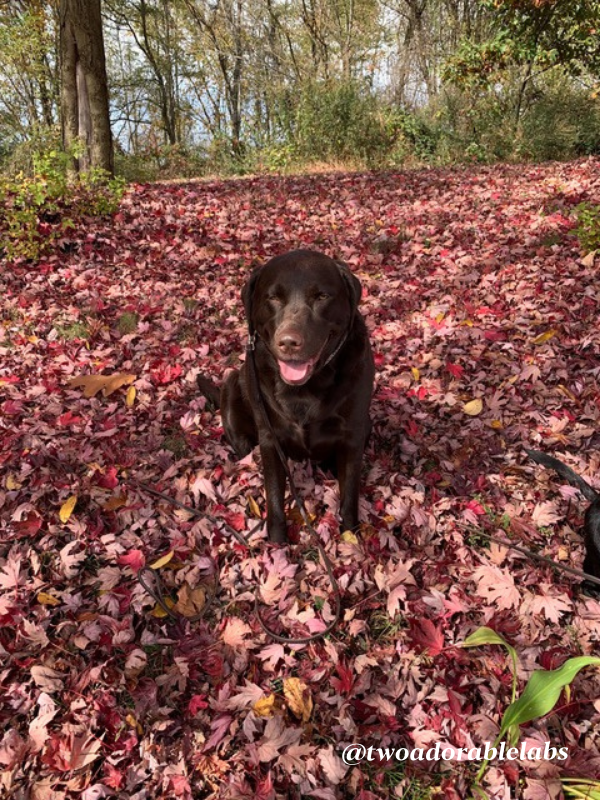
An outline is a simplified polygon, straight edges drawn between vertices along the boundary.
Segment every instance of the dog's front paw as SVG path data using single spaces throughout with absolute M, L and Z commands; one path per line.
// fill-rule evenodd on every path
M 288 540 L 287 535 L 287 526 L 285 521 L 282 523 L 271 523 L 267 522 L 267 527 L 268 537 L 271 542 L 282 545 L 287 544 Z

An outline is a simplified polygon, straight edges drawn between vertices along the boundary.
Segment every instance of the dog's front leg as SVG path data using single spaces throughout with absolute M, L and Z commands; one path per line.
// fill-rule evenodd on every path
M 267 530 L 270 541 L 281 543 L 287 542 L 286 523 L 284 504 L 284 499 L 286 475 L 279 456 L 268 433 L 260 437 L 260 449 L 263 467 L 267 505 Z
M 351 530 L 356 529 L 359 523 L 358 514 L 360 486 L 362 460 L 364 445 L 350 444 L 339 447 L 337 453 L 337 466 L 340 491 L 340 513 L 344 530 Z

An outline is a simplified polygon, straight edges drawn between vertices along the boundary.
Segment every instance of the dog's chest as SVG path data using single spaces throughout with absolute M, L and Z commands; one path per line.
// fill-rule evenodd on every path
M 313 401 L 297 401 L 287 404 L 282 414 L 278 415 L 277 434 L 287 455 L 296 459 L 310 458 L 317 460 L 327 458 L 343 436 L 343 419 L 335 413 L 327 413 L 321 403 Z

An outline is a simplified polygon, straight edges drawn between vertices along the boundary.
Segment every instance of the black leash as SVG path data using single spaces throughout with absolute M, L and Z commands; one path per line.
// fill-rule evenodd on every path
M 471 531 L 473 536 L 480 536 L 512 550 L 516 551 L 529 558 L 549 565 L 560 571 L 573 575 L 600 586 L 600 578 L 573 567 L 568 566 L 555 561 L 547 556 L 537 553 L 526 548 L 495 536 L 479 529 Z M 467 524 L 462 526 L 468 528 Z
M 149 567 L 143 567 L 137 574 L 137 579 L 145 590 L 168 617 L 175 621 L 186 619 L 190 622 L 196 622 L 202 619 L 212 605 L 217 593 L 218 581 L 215 574 L 212 588 L 202 609 L 198 614 L 191 616 L 183 615 L 175 611 L 168 605 L 164 596 L 162 582 L 158 572 Z M 261 519 L 249 532 L 247 538 L 225 521 L 217 518 L 205 511 L 201 511 L 178 500 L 164 493 L 137 479 L 121 478 L 122 481 L 130 486 L 141 490 L 156 497 L 166 500 L 169 504 L 187 511 L 196 519 L 207 519 L 216 526 L 221 525 L 245 548 L 252 550 L 249 539 L 260 528 L 265 524 Z M 144 576 L 151 574 L 154 586 L 150 586 Z

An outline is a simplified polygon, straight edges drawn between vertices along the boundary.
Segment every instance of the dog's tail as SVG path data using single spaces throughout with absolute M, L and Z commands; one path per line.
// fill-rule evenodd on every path
M 220 406 L 220 389 L 211 379 L 199 374 L 197 377 L 197 384 L 199 389 L 214 409 L 218 409 Z
M 557 459 L 542 452 L 534 450 L 525 449 L 525 451 L 532 460 L 548 468 L 552 469 L 562 478 L 572 485 L 577 487 L 586 499 L 591 502 L 595 501 L 600 495 L 580 476 L 569 467 Z

